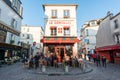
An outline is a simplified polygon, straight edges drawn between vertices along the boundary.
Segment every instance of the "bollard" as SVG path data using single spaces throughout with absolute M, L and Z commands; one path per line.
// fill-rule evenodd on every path
M 42 72 L 45 72 L 46 70 L 45 66 L 43 64 L 42 68 Z
M 68 66 L 65 66 L 65 72 L 69 72 Z

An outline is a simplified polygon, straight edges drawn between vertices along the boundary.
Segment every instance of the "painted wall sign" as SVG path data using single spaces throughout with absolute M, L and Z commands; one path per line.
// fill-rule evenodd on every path
M 72 24 L 73 20 L 49 20 L 49 22 L 47 23 L 52 24 Z

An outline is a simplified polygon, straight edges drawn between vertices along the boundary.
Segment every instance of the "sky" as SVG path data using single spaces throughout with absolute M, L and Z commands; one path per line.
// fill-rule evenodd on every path
M 23 8 L 23 18 L 22 22 L 23 26 L 25 24 L 33 26 L 40 26 L 44 27 L 44 13 L 42 5 L 45 4 L 76 4 L 78 5 L 76 17 L 78 18 L 76 18 L 77 20 L 77 28 L 79 32 L 83 24 L 87 21 L 94 20 L 98 19 L 103 18 L 106 16 L 108 11 L 109 11 L 115 15 L 120 12 L 120 0 L 21 0 Z

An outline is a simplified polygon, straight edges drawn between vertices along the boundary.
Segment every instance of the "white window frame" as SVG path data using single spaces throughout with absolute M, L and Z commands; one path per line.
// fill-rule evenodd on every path
M 70 28 L 64 28 L 64 34 L 65 36 L 69 36 L 70 34 Z
M 57 10 L 51 10 L 51 17 L 53 18 L 57 18 Z
M 67 17 L 67 18 L 70 17 L 70 10 L 64 10 L 63 12 L 64 18 Z

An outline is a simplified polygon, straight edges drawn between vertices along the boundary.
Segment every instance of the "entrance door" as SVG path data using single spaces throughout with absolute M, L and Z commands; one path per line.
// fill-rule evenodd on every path
M 109 51 L 110 57 L 110 62 L 113 63 L 114 63 L 114 58 L 113 51 Z
M 62 60 L 63 60 L 65 52 L 65 47 L 63 46 L 58 46 L 56 47 L 55 48 L 55 53 L 59 55 L 60 55 L 61 59 Z

